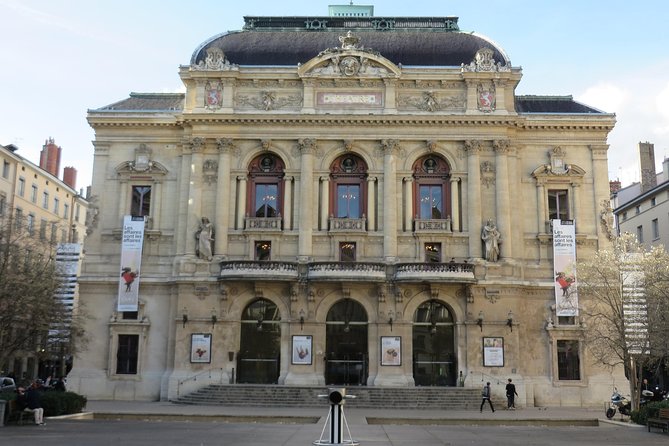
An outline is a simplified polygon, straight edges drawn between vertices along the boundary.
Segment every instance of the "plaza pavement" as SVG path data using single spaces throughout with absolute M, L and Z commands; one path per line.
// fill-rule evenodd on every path
M 105 446 L 109 445 L 130 446 L 186 445 L 190 446 L 233 445 L 247 446 L 272 445 L 312 445 L 315 440 L 324 439 L 327 443 L 327 430 L 323 436 L 329 405 L 324 401 L 322 408 L 229 407 L 222 406 L 178 405 L 167 402 L 94 401 L 88 401 L 86 413 L 73 416 L 47 418 L 47 426 L 13 425 L 0 428 L 0 446 Z M 604 407 L 597 409 L 565 408 L 523 408 L 513 411 L 499 409 L 493 414 L 487 407 L 482 414 L 478 409 L 470 410 L 363 409 L 349 408 L 344 410 L 348 426 L 343 438 L 348 439 L 348 434 L 362 446 L 396 446 L 401 445 L 424 446 L 505 445 L 542 446 L 584 445 L 595 446 L 642 445 L 669 445 L 669 435 L 656 432 L 649 433 L 645 427 L 632 424 L 616 416 L 612 421 L 604 419 Z

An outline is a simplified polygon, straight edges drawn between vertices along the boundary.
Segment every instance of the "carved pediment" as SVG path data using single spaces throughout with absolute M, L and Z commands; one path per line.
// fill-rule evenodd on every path
M 401 69 L 377 52 L 358 45 L 360 39 L 356 37 L 349 31 L 346 36 L 339 36 L 343 46 L 326 49 L 307 62 L 298 66 L 298 76 L 303 77 L 328 78 L 395 78 L 400 76 Z
M 135 159 L 131 161 L 126 161 L 118 165 L 116 168 L 117 175 L 142 173 L 154 175 L 156 174 L 163 175 L 167 174 L 168 170 L 161 164 L 153 160 L 152 159 L 152 150 L 144 144 L 140 144 L 138 148 L 135 149 Z

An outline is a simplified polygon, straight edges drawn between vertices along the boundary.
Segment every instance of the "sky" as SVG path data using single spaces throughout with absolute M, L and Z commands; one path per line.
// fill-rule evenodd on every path
M 185 92 L 177 67 L 188 64 L 192 53 L 201 43 L 223 32 L 242 29 L 244 16 L 326 16 L 329 4 L 346 4 L 350 0 L 247 0 L 236 2 L 225 0 L 0 0 L 0 16 L 3 26 L 0 42 L 0 145 L 16 144 L 19 155 L 38 165 L 40 150 L 48 137 L 63 149 L 61 167 L 72 166 L 78 170 L 77 189 L 91 184 L 94 133 L 86 121 L 87 112 L 126 98 L 132 92 Z M 513 65 L 522 67 L 523 77 L 515 93 L 538 95 L 572 95 L 575 100 L 616 115 L 617 124 L 609 136 L 609 179 L 620 179 L 624 186 L 640 179 L 637 143 L 653 142 L 658 173 L 662 168 L 662 160 L 669 155 L 669 34 L 666 21 L 669 17 L 669 3 L 664 0 L 621 1 L 617 0 L 435 0 L 431 1 L 355 0 L 354 4 L 374 5 L 375 16 L 458 16 L 461 31 L 473 31 L 492 39 L 505 50 Z

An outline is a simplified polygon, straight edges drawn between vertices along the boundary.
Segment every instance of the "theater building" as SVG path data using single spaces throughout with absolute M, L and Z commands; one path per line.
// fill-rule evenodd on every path
M 497 44 L 475 33 L 460 31 L 455 17 L 328 17 L 246 17 L 243 30 L 216 35 L 196 48 L 189 63 L 178 68 L 185 94 L 134 93 L 116 103 L 89 111 L 88 120 L 96 135 L 92 193 L 100 204 L 97 227 L 87 239 L 80 298 L 94 315 L 88 326 L 89 347 L 76 360 L 69 387 L 92 398 L 164 400 L 213 382 L 303 386 L 479 386 L 482 380 L 514 378 L 522 405 L 594 406 L 607 399 L 619 372 L 595 367 L 589 357 L 577 305 L 571 313 L 560 313 L 557 301 L 552 220 L 573 223 L 577 259 L 608 246 L 607 138 L 616 118 L 565 96 L 519 96 L 514 93 L 523 73 Z M 142 252 L 133 267 L 125 263 L 125 242 L 134 238 Z M 124 236 L 133 220 L 140 236 Z

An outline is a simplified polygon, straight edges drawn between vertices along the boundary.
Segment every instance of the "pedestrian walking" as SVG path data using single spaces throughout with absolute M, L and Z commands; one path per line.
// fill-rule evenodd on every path
M 507 405 L 507 409 L 511 410 L 515 410 L 515 397 L 519 394 L 517 394 L 515 386 L 512 382 L 512 378 L 509 378 L 506 387 Z
M 480 412 L 482 413 L 482 410 L 484 405 L 486 401 L 488 402 L 493 413 L 495 412 L 495 410 L 491 401 L 491 395 L 490 382 L 487 382 L 485 386 L 483 387 L 482 392 L 482 400 L 480 408 Z

